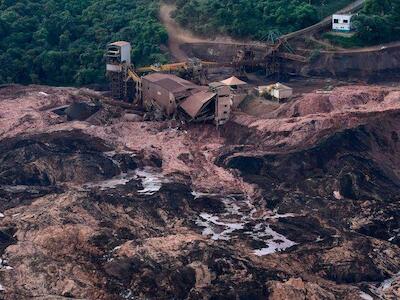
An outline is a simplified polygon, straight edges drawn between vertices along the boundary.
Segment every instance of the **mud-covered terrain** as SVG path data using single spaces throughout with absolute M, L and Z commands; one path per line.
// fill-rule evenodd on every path
M 237 112 L 229 124 L 217 131 L 212 125 L 179 125 L 172 121 L 159 122 L 141 121 L 141 116 L 101 101 L 104 97 L 90 90 L 36 86 L 6 86 L 0 88 L 0 296 L 7 299 L 399 299 L 400 293 L 400 91 L 393 88 L 354 86 L 338 88 L 329 93 L 313 93 L 302 95 L 272 112 L 257 118 Z

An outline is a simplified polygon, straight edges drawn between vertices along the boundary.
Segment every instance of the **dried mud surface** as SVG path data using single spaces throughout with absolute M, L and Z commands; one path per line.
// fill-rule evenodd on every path
M 0 296 L 4 299 L 357 299 L 398 299 L 400 295 L 400 195 L 400 90 L 375 86 L 345 86 L 324 94 L 310 93 L 302 95 L 272 112 L 257 118 L 238 112 L 226 126 L 218 131 L 211 125 L 176 126 L 173 122 L 127 122 L 122 109 L 105 104 L 85 121 L 73 121 L 53 110 L 77 103 L 97 103 L 103 96 L 90 90 L 16 85 L 0 87 Z

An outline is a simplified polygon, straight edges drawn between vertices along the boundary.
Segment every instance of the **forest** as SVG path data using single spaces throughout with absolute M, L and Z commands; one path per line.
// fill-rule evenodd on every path
M 363 9 L 359 15 L 355 17 L 354 22 L 357 33 L 355 37 L 361 45 L 371 45 L 399 40 L 400 38 L 400 0 L 367 0 Z
M 353 34 L 349 36 L 345 36 L 334 34 L 330 32 L 323 33 L 323 37 L 335 45 L 346 48 L 353 48 L 371 46 L 400 40 L 400 0 L 366 0 L 364 8 L 352 18 L 354 30 Z
M 160 45 L 166 42 L 168 38 L 167 33 L 158 20 L 158 1 L 147 0 L 5 0 L 0 0 L 0 83 L 8 83 L 12 82 L 57 85 L 81 85 L 104 82 L 104 50 L 107 43 L 117 40 L 129 40 L 133 46 L 133 59 L 140 64 L 145 64 L 161 61 L 166 61 L 166 57 L 160 49 Z
M 158 19 L 159 0 L 0 0 L 0 83 L 11 83 L 61 85 L 83 85 L 105 83 L 104 50 L 107 43 L 118 40 L 126 40 L 131 42 L 133 47 L 133 61 L 138 65 L 145 65 L 157 62 L 167 62 L 168 54 L 163 46 L 168 42 L 168 34 Z M 311 25 L 353 1 L 350 0 L 185 0 L 169 0 L 176 3 L 178 9 L 174 16 L 180 24 L 200 34 L 207 35 L 228 34 L 237 38 L 249 38 L 259 40 L 266 40 L 271 32 L 282 33 L 290 32 Z M 400 39 L 400 0 L 367 0 L 365 7 L 353 21 L 357 29 L 353 44 L 368 45 Z
M 244 37 L 260 40 L 266 39 L 271 31 L 283 33 L 294 31 L 311 25 L 317 22 L 326 16 L 352 2 L 351 0 L 239 0 L 228 0 L 224 1 L 216 0 L 177 0 L 176 3 L 178 8 L 175 15 L 175 19 L 181 24 L 200 34 L 208 35 L 227 34 L 231 36 L 242 38 Z

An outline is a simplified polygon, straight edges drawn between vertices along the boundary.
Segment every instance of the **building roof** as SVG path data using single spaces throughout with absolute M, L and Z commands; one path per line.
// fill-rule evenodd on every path
M 209 82 L 209 87 L 213 88 L 222 87 L 220 86 L 225 86 L 227 85 L 221 82 L 211 82 L 210 84 Z
M 180 104 L 181 108 L 185 110 L 185 112 L 193 118 L 194 118 L 200 113 L 204 106 L 206 106 L 212 98 L 216 96 L 216 93 L 209 92 L 205 91 L 202 91 L 190 96 Z
M 158 85 L 166 89 L 167 90 L 172 92 L 179 91 L 186 88 L 186 86 L 181 84 L 174 80 L 169 78 L 164 78 L 166 79 L 162 79 L 156 82 L 157 84 Z
M 267 87 L 272 88 L 276 90 L 292 90 L 292 88 L 288 86 L 282 84 L 278 82 L 279 83 L 277 83 L 274 84 L 266 87 L 269 88 Z
M 226 85 L 231 86 L 246 85 L 247 83 L 241 80 L 234 76 L 231 77 L 225 80 L 224 80 L 220 82 Z
M 354 15 L 352 14 L 343 14 L 337 13 L 339 14 L 334 14 L 332 15 L 333 19 L 335 17 L 351 17 Z
M 109 46 L 118 46 L 120 47 L 127 46 L 129 45 L 130 47 L 130 43 L 125 41 L 115 41 L 117 42 L 110 43 Z
M 200 89 L 200 86 L 197 85 L 191 82 L 181 78 L 175 75 L 169 74 L 158 73 L 154 73 L 145 76 L 142 78 L 160 86 L 169 91 L 169 92 L 176 93 L 187 90 L 192 89 Z

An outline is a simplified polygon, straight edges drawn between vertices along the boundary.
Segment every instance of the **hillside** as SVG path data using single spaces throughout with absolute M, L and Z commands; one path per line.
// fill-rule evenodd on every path
M 21 0 L 23 1 L 0 1 L 0 83 L 12 83 L 78 86 L 105 82 L 104 61 L 104 51 L 106 43 L 116 40 L 129 40 L 133 47 L 133 61 L 140 66 L 158 62 L 166 62 L 168 56 L 162 45 L 167 45 L 168 35 L 159 18 L 159 0 L 97 0 L 79 1 L 75 0 L 45 1 Z M 174 14 L 175 20 L 182 26 L 208 38 L 217 35 L 227 35 L 238 39 L 268 40 L 272 31 L 286 33 L 308 26 L 353 1 L 350 0 L 313 0 L 286 0 L 230 0 L 226 1 L 210 0 L 178 0 L 167 2 L 176 4 L 177 9 Z M 400 0 L 379 1 L 375 0 L 368 0 L 365 8 L 355 21 L 359 33 L 351 40 L 335 36 L 326 36 L 334 43 L 353 46 L 371 45 L 400 39 Z
M 158 61 L 163 61 L 164 57 L 159 46 L 167 41 L 168 37 L 165 30 L 158 22 L 158 1 L 148 0 L 89 0 L 85 1 L 69 0 L 50 1 L 44 0 L 35 1 L 27 0 L 20 1 L 0 1 L 0 78 L 0 83 L 16 82 L 21 83 L 44 83 L 54 85 L 79 85 L 93 83 L 99 83 L 104 81 L 104 63 L 103 58 L 105 45 L 110 41 L 122 39 L 131 41 L 134 49 L 133 56 L 135 61 L 139 61 L 143 64 Z
M 324 1 L 318 0 L 313 1 L 303 0 L 256 0 L 252 1 L 244 0 L 230 0 L 226 1 L 212 0 L 176 0 L 177 10 L 175 16 L 176 20 L 182 25 L 192 30 L 197 33 L 205 35 L 220 34 L 228 34 L 234 37 L 244 37 L 256 39 L 268 39 L 268 34 L 272 31 L 278 31 L 282 33 L 286 33 L 300 29 L 311 25 L 317 22 L 326 16 L 344 7 L 353 1 L 349 0 L 341 0 L 337 1 L 333 0 Z
M 360 47 L 374 45 L 396 41 L 400 40 L 400 0 L 388 0 L 384 1 L 378 0 L 367 0 L 363 9 L 354 19 L 354 25 L 356 30 L 356 34 L 350 38 L 335 36 L 328 34 L 324 36 L 333 42 L 343 47 Z

